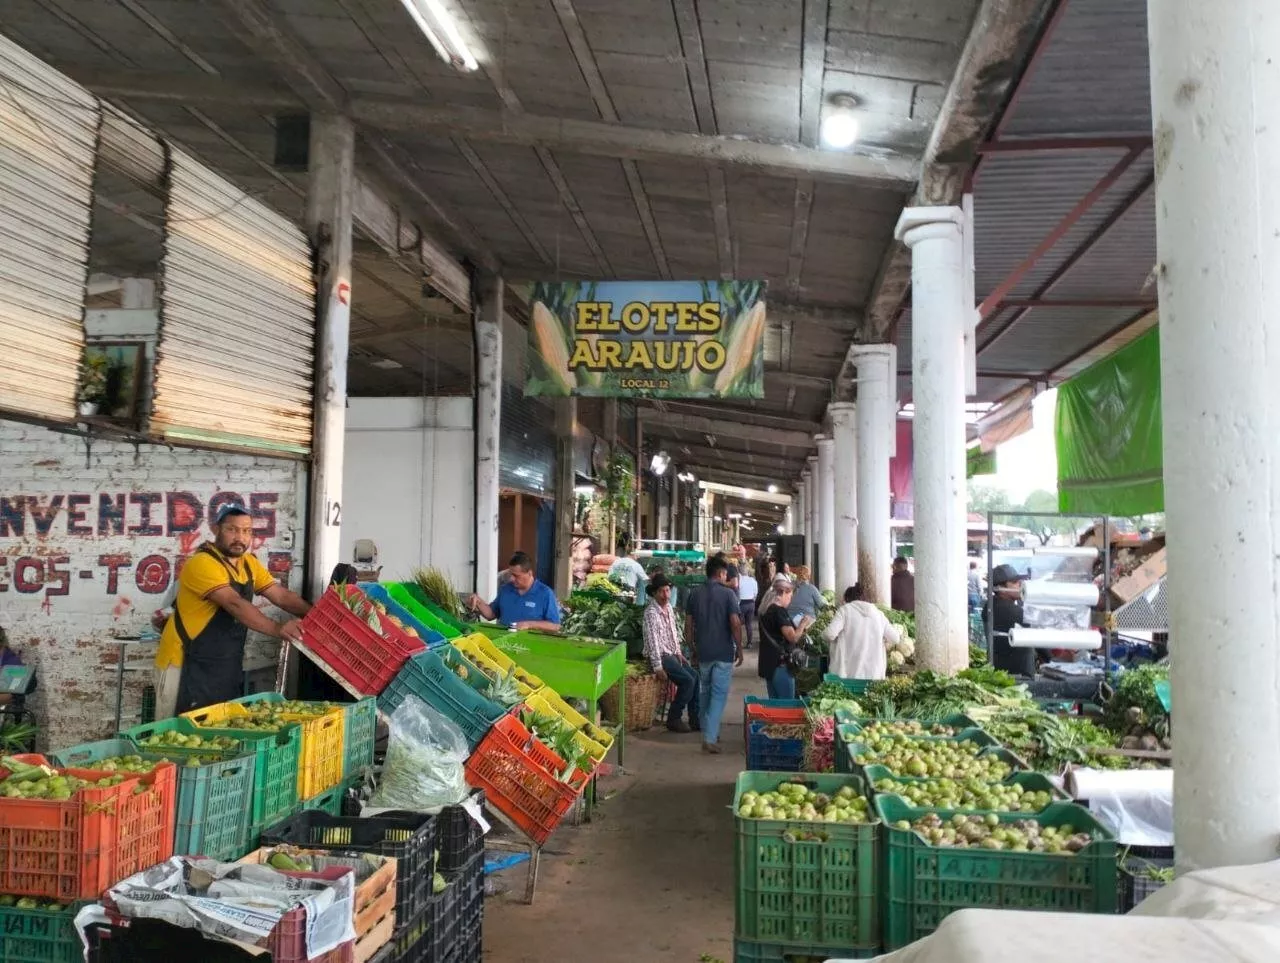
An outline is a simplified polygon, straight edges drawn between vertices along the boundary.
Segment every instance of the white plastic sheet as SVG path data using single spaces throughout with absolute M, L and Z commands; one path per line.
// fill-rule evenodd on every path
M 1090 810 L 1113 833 L 1121 844 L 1133 846 L 1173 846 L 1173 770 L 1100 770 L 1082 768 L 1070 770 L 1066 782 L 1067 791 L 1076 799 L 1087 801 Z

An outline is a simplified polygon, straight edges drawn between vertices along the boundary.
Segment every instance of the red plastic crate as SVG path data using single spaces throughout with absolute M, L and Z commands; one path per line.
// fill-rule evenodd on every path
M 568 784 L 559 780 L 558 775 L 568 765 L 561 757 L 533 737 L 514 715 L 507 715 L 497 721 L 466 763 L 465 771 L 468 784 L 485 790 L 487 801 L 518 825 L 535 842 L 542 845 L 550 836 L 588 782 L 589 776 L 576 768 Z
M 401 669 L 408 657 L 427 648 L 421 640 L 412 638 L 394 627 L 389 620 L 382 620 L 382 634 L 376 632 L 344 605 L 333 589 L 329 589 L 302 621 L 303 643 L 330 665 L 360 693 L 367 696 L 377 696 Z M 348 585 L 347 591 L 359 591 Z
M 804 723 L 806 719 L 806 710 L 802 708 L 774 707 L 756 704 L 747 704 L 745 708 L 748 723 L 756 721 L 772 724 L 789 724 Z
M 0 798 L 0 893 L 63 900 L 92 899 L 119 880 L 173 855 L 176 793 L 176 769 L 172 763 L 160 763 L 152 772 L 127 778 L 116 786 L 82 789 L 66 801 Z M 101 780 L 104 772 L 68 769 L 56 771 L 88 780 Z M 148 788 L 138 793 L 133 790 L 140 784 Z

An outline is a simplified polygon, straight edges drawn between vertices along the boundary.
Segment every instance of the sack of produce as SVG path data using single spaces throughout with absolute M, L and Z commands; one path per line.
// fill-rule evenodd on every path
M 614 564 L 617 560 L 617 556 L 612 554 L 602 554 L 593 555 L 591 560 L 592 566 L 601 566 L 606 570 Z
M 415 696 L 409 695 L 390 718 L 388 747 L 380 782 L 363 814 L 374 815 L 381 810 L 433 811 L 441 806 L 459 804 L 469 793 L 463 768 L 469 754 L 467 739 L 456 724 Z

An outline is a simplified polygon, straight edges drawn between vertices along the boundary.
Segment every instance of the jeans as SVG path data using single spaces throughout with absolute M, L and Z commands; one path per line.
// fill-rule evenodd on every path
M 744 626 L 746 643 L 744 647 L 749 648 L 753 646 L 753 625 L 756 619 L 756 599 L 740 600 L 740 613 Z
M 696 728 L 699 724 L 699 701 L 700 679 L 697 671 L 673 656 L 663 655 L 662 666 L 671 682 L 676 685 L 676 694 L 670 705 L 667 720 L 669 726 L 679 721 L 686 708 L 689 710 L 689 725 Z
M 730 662 L 704 662 L 699 664 L 701 720 L 704 742 L 714 745 L 718 740 L 722 716 L 727 702 L 734 665 Z
M 770 678 L 766 679 L 766 685 L 768 698 L 792 700 L 796 698 L 795 677 L 790 673 L 785 665 L 779 665 Z

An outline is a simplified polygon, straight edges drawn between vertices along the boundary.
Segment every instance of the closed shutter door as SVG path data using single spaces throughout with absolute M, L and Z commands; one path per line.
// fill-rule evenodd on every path
M 171 148 L 161 291 L 161 314 L 151 431 L 169 440 L 295 455 L 309 454 L 312 435 L 315 292 L 309 243 L 300 229 L 178 150 Z
M 95 155 L 101 114 L 95 97 L 0 35 L 0 411 L 29 418 L 66 423 L 75 421 L 80 364 L 84 345 L 83 307 L 87 280 Z

